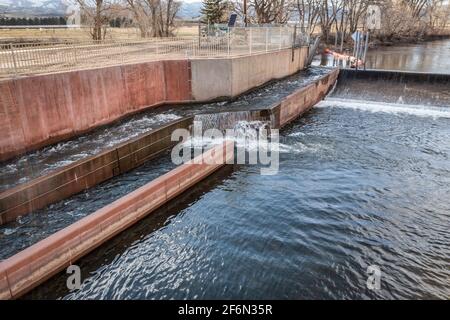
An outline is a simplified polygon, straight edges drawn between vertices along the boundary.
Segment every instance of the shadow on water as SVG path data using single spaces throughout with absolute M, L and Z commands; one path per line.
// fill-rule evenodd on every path
M 170 224 L 172 219 L 182 212 L 191 205 L 199 200 L 205 194 L 212 190 L 219 185 L 233 173 L 238 167 L 229 165 L 222 168 L 212 174 L 198 184 L 191 188 L 168 203 L 151 213 L 145 218 L 140 221 L 90 253 L 81 259 L 76 264 L 80 267 L 82 280 L 87 278 L 94 272 L 103 268 L 101 267 L 111 264 L 116 258 L 122 254 L 136 243 L 147 237 L 151 237 L 153 232 L 163 228 Z M 55 299 L 62 298 L 71 292 L 67 288 L 66 282 L 68 276 L 64 270 L 21 298 L 23 299 Z

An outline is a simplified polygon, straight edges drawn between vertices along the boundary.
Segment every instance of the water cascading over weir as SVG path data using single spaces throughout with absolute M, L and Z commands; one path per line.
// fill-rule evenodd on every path
M 317 107 L 333 107 L 354 109 L 375 112 L 383 112 L 399 114 L 410 114 L 418 116 L 423 116 L 450 117 L 450 75 L 444 74 L 405 72 L 382 70 L 372 70 L 360 71 L 345 69 L 340 71 L 335 87 L 323 102 L 321 102 Z

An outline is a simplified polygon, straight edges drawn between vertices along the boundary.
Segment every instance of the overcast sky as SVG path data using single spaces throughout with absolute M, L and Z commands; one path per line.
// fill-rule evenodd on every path
M 8 5 L 12 3 L 16 3 L 20 1 L 16 0 L 0 0 L 0 4 L 7 5 Z M 44 0 L 29 0 L 27 1 L 32 2 L 36 4 L 37 5 L 41 4 Z M 201 2 L 201 0 L 180 0 L 180 1 L 189 3 L 196 2 Z M 53 0 L 56 2 L 62 2 L 59 0 Z

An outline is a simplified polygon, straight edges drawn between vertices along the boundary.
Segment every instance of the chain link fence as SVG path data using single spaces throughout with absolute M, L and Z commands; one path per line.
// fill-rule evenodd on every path
M 123 41 L 106 40 L 102 41 L 82 41 L 46 42 L 10 44 L 0 44 L 0 77 L 7 78 L 22 75 L 29 75 L 74 70 L 113 65 L 148 61 L 171 57 L 176 58 L 225 57 L 256 54 L 300 46 L 308 45 L 309 39 L 305 34 L 298 32 L 297 27 L 258 27 L 242 28 L 237 27 L 228 29 L 220 35 L 212 37 L 178 37 Z

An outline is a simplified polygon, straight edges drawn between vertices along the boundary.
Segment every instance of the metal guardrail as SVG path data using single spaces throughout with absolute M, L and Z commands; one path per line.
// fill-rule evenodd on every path
M 95 67 L 156 60 L 167 56 L 192 58 L 203 57 L 223 57 L 241 55 L 250 55 L 265 52 L 274 51 L 301 45 L 307 45 L 309 41 L 308 37 L 298 32 L 292 27 L 253 27 L 249 28 L 232 28 L 222 35 L 214 37 L 181 37 L 157 38 L 129 41 L 115 41 L 111 40 L 99 41 L 83 41 L 43 42 L 0 45 L 0 77 L 7 77 L 75 70 Z

